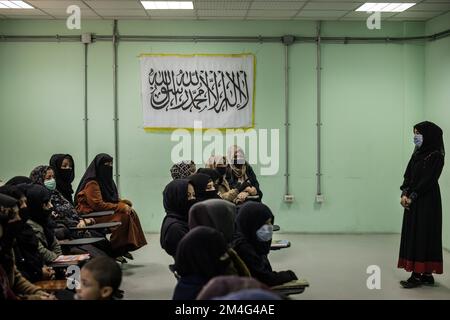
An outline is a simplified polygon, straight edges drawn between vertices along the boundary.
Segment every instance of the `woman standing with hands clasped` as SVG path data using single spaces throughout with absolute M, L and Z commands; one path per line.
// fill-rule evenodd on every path
M 442 130 L 434 123 L 426 121 L 414 125 L 414 138 L 415 148 L 405 172 L 403 184 L 400 188 L 402 191 L 400 204 L 405 208 L 404 213 L 398 267 L 412 273 L 408 279 L 399 283 L 405 288 L 413 288 L 423 285 L 434 285 L 434 279 L 432 273 L 443 274 L 442 245 L 442 210 L 440 190 L 438 180 L 443 168 L 445 153 L 442 134 Z

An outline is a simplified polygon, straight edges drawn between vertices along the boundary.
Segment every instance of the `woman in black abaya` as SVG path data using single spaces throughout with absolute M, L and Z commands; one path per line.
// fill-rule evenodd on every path
M 400 282 L 404 288 L 413 288 L 422 285 L 434 285 L 433 273 L 443 274 L 442 245 L 442 210 L 440 190 L 438 180 L 443 168 L 445 152 L 442 134 L 442 130 L 434 123 L 427 121 L 414 125 L 414 142 L 416 146 L 406 169 L 402 186 L 401 205 L 405 208 L 403 220 L 398 267 L 412 273 L 409 279 Z

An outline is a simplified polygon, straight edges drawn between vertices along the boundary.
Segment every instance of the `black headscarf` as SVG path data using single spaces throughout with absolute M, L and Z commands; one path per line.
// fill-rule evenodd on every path
M 224 274 L 229 264 L 229 261 L 220 259 L 227 251 L 227 243 L 221 234 L 216 230 L 212 228 L 203 226 L 199 226 L 189 231 L 179 243 L 175 259 L 175 268 L 180 276 L 189 276 L 196 275 L 208 279 Z
M 49 164 L 53 169 L 55 174 L 56 186 L 57 190 L 70 202 L 73 204 L 73 200 L 72 196 L 73 192 L 72 183 L 75 177 L 75 166 L 73 158 L 70 154 L 54 154 L 50 159 Z M 61 169 L 61 166 L 64 160 L 65 159 L 69 159 L 72 164 L 72 169 Z
M 5 208 L 12 208 L 17 205 L 18 205 L 18 201 L 14 198 L 8 195 L 1 193 L 0 194 L 0 206 L 4 207 Z M 2 213 L 0 213 L 0 223 L 3 225 L 7 223 L 12 218 L 10 215 Z
M 208 199 L 210 200 L 203 201 L 194 205 L 189 212 L 189 228 L 191 229 L 197 226 L 207 226 L 215 229 L 222 233 L 227 243 L 232 242 L 235 226 L 236 206 L 230 202 L 220 199 Z
M 271 241 L 265 242 L 260 241 L 257 237 L 256 233 L 259 228 L 265 224 L 268 219 L 272 219 L 272 225 L 274 222 L 274 217 L 269 207 L 264 204 L 256 202 L 245 202 L 240 208 L 237 217 L 236 221 L 238 234 L 238 240 L 236 241 L 244 240 L 250 243 L 255 249 L 258 253 L 263 254 L 268 254 L 270 250 Z
M 116 185 L 113 179 L 113 171 L 112 167 L 104 165 L 105 163 L 114 160 L 110 155 L 103 153 L 97 155 L 88 167 L 80 182 L 76 192 L 76 195 L 83 190 L 88 182 L 95 180 L 99 184 L 103 200 L 103 201 L 108 202 L 116 203 L 119 201 L 119 197 Z
M 188 217 L 189 207 L 187 197 L 187 192 L 189 181 L 185 179 L 177 179 L 170 182 L 165 188 L 163 192 L 163 205 L 165 210 L 167 214 L 183 220 L 187 221 Z
M 0 206 L 2 206 L 6 208 L 11 208 L 18 204 L 18 201 L 14 198 L 5 194 L 1 193 L 0 194 Z
M 16 185 L 24 183 L 27 184 L 32 183 L 32 181 L 29 177 L 23 176 L 16 176 L 7 181 L 5 185 Z
M 195 197 L 200 201 L 205 199 L 206 197 L 206 191 L 207 185 L 211 179 L 208 175 L 201 173 L 197 173 L 187 178 L 192 185 L 193 185 L 195 192 Z
M 433 152 L 437 151 L 444 155 L 445 155 L 445 150 L 443 140 L 443 133 L 441 128 L 432 122 L 426 121 L 414 125 L 414 127 L 423 137 L 423 142 L 419 149 L 418 147 L 415 154 L 420 155 L 427 155 Z
M 13 269 L 14 265 L 13 257 L 11 253 L 13 238 L 10 237 L 10 230 L 8 230 L 10 226 L 9 220 L 14 217 L 10 214 L 0 212 L 0 224 L 3 230 L 2 229 L 3 234 L 0 238 L 0 264 L 3 268 L 9 272 Z M 7 208 L 12 208 L 18 204 L 18 201 L 14 198 L 4 194 L 0 193 L 0 206 Z
M 29 209 L 29 213 L 30 219 L 39 224 L 43 228 L 46 239 L 49 246 L 52 242 L 53 243 L 55 235 L 51 223 L 50 211 L 43 209 L 43 205 L 49 202 L 51 197 L 51 193 L 48 189 L 41 185 L 37 184 L 31 184 L 27 185 L 20 185 L 25 192 L 27 199 L 27 204 Z
M 0 188 L 0 194 L 4 194 L 14 198 L 19 201 L 23 197 L 25 196 L 24 192 L 16 185 L 5 185 L 1 187 Z M 22 222 L 24 223 L 28 220 L 29 216 L 29 212 L 28 208 L 20 208 L 19 211 L 20 217 Z
M 199 168 L 197 171 L 198 174 L 205 174 L 209 176 L 211 180 L 215 183 L 222 178 L 223 180 L 223 176 L 219 174 L 219 173 L 217 170 L 209 168 Z
M 201 201 L 209 199 L 220 198 L 218 194 L 217 190 L 214 190 L 206 191 L 207 186 L 210 181 L 212 181 L 211 177 L 209 175 L 202 173 L 197 173 L 187 178 L 192 185 L 193 185 L 195 192 L 195 196 L 197 200 L 197 201 Z

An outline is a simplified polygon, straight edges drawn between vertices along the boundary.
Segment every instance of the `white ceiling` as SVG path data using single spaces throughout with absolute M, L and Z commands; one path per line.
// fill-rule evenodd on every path
M 450 0 L 318 0 L 194 0 L 194 10 L 145 10 L 139 0 L 86 0 L 82 1 L 68 0 L 27 0 L 35 9 L 22 10 L 18 9 L 0 9 L 0 19 L 65 19 L 70 15 L 65 12 L 69 5 L 78 5 L 81 10 L 81 19 L 183 19 L 204 20 L 225 19 L 248 20 L 365 20 L 370 15 L 364 12 L 353 11 L 365 2 L 416 2 L 417 4 L 406 11 L 401 13 L 381 13 L 382 19 L 400 21 L 425 21 L 450 11 Z

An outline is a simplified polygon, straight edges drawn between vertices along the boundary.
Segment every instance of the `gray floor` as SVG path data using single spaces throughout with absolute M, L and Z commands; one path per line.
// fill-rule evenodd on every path
M 289 239 L 292 244 L 291 248 L 271 252 L 269 257 L 274 270 L 293 269 L 299 277 L 307 279 L 311 285 L 303 294 L 291 297 L 295 299 L 450 299 L 450 254 L 444 250 L 444 274 L 435 276 L 436 287 L 423 287 L 409 290 L 401 288 L 398 282 L 410 276 L 404 271 L 396 268 L 399 242 L 399 235 L 357 235 L 287 234 L 275 233 L 274 239 Z M 125 299 L 170 299 L 177 281 L 167 268 L 173 260 L 159 247 L 159 234 L 146 234 L 149 245 L 134 253 L 135 260 L 131 261 L 123 266 L 124 277 L 122 287 L 125 292 Z M 366 283 L 369 276 L 366 272 L 368 265 L 378 265 L 381 270 L 381 289 L 368 289 Z

